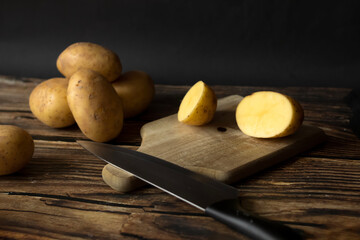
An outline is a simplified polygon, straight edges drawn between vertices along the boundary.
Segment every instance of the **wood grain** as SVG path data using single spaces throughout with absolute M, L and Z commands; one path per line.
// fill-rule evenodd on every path
M 242 98 L 240 95 L 232 95 L 219 99 L 216 113 L 213 120 L 209 123 L 203 126 L 189 126 L 179 122 L 176 114 L 171 115 L 151 122 L 144 125 L 141 129 L 142 142 L 138 151 L 154 156 L 158 157 L 167 161 L 223 182 L 232 183 L 296 155 L 315 146 L 321 142 L 325 141 L 326 137 L 322 130 L 314 126 L 304 125 L 294 134 L 283 138 L 271 139 L 258 139 L 247 136 L 240 131 L 235 120 L 235 110 Z M 131 191 L 146 184 L 127 172 L 116 168 L 109 164 L 104 167 L 102 174 L 104 181 L 115 190 L 122 192 Z
M 34 157 L 26 167 L 16 174 L 0 177 L 0 239 L 246 239 L 242 235 L 211 219 L 195 208 L 157 189 L 148 186 L 126 194 L 120 194 L 114 191 L 102 181 L 101 173 L 104 163 L 82 149 L 74 141 L 84 138 L 75 125 L 66 129 L 50 129 L 40 123 L 32 116 L 27 103 L 31 90 L 42 79 L 17 79 L 9 77 L 0 77 L 0 124 L 15 124 L 27 130 L 34 136 L 36 147 Z M 352 113 L 345 100 L 351 89 L 290 87 L 286 88 L 227 86 L 212 86 L 219 98 L 235 94 L 246 95 L 258 90 L 273 90 L 285 93 L 299 100 L 305 110 L 305 122 L 322 128 L 329 137 L 327 141 L 315 148 L 233 184 L 240 190 L 240 197 L 245 207 L 262 216 L 282 222 L 301 231 L 310 239 L 360 239 L 360 141 L 348 126 Z M 156 85 L 157 95 L 149 109 L 139 117 L 127 120 L 125 130 L 113 143 L 136 150 L 141 143 L 140 128 L 144 124 L 176 112 L 181 99 L 190 86 L 178 86 Z

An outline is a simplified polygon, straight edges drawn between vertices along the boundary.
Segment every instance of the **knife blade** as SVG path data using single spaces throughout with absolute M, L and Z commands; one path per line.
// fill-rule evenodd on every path
M 113 145 L 109 144 L 87 141 L 76 140 L 80 145 L 91 153 L 108 163 L 116 167 L 131 173 L 138 178 L 180 199 L 203 211 L 208 215 L 247 236 L 253 239 L 264 239 L 268 240 L 283 239 L 302 239 L 301 234 L 295 230 L 278 222 L 268 220 L 252 213 L 242 207 L 238 198 L 238 189 L 213 179 L 204 175 L 199 174 L 177 165 L 147 154 Z

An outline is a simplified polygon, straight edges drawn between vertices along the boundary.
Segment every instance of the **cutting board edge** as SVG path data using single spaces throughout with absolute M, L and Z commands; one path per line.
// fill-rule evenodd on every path
M 296 144 L 307 143 L 302 145 L 302 148 L 298 148 L 295 152 L 290 150 L 295 146 L 288 146 L 265 156 L 229 171 L 224 171 L 214 170 L 212 176 L 209 176 L 204 170 L 208 170 L 208 168 L 187 165 L 183 167 L 195 172 L 206 175 L 224 183 L 231 184 L 246 178 L 256 173 L 260 173 L 266 169 L 275 166 L 280 163 L 293 157 L 300 153 L 308 150 L 324 142 L 328 138 L 324 131 L 320 128 L 312 126 L 318 132 L 314 135 L 310 135 Z M 102 174 L 104 182 L 113 189 L 119 192 L 129 192 L 146 185 L 147 184 L 134 176 L 128 177 L 126 171 L 111 171 L 112 165 L 108 164 L 104 166 Z M 113 181 L 112 184 L 109 184 L 107 177 L 114 177 L 123 181 Z M 106 170 L 112 175 L 105 177 L 104 174 Z M 277 161 L 269 161 L 269 159 L 274 159 L 273 155 L 276 156 Z M 259 168 L 259 163 L 263 167 Z M 311 137 L 312 141 L 308 141 Z
M 251 161 L 238 166 L 228 165 L 228 168 L 224 168 L 221 170 L 218 168 L 212 168 L 208 166 L 198 166 L 182 164 L 180 166 L 184 167 L 193 171 L 213 178 L 226 183 L 233 183 L 272 166 L 294 156 L 315 146 L 324 140 L 325 140 L 326 136 L 323 130 L 318 127 L 310 125 L 314 131 L 314 133 L 308 132 L 301 141 L 294 145 L 283 147 L 270 154 L 263 156 L 253 160 L 249 158 Z M 158 126 L 162 127 L 163 121 L 176 117 L 177 114 L 173 114 L 145 124 L 141 127 L 140 132 L 142 139 L 141 144 L 137 150 L 143 152 L 156 156 L 157 155 L 146 151 L 141 151 L 145 145 L 143 145 L 146 141 L 147 136 L 151 136 L 148 133 L 144 134 L 144 129 L 147 127 L 150 132 L 157 130 L 152 128 Z M 219 99 L 218 102 L 226 105 L 227 106 L 237 104 L 243 98 L 239 95 L 232 95 Z M 133 178 L 134 182 L 128 180 L 128 184 L 134 186 L 124 192 L 135 189 L 137 184 L 140 180 Z M 122 174 L 119 173 L 118 180 L 123 180 L 127 181 Z M 114 187 L 112 185 L 105 181 L 110 187 Z M 121 183 L 118 183 L 119 187 L 122 188 Z M 282 146 L 282 140 L 278 143 Z M 278 140 L 271 140 L 276 142 Z M 114 176 L 118 174 L 111 174 Z M 296 134 L 292 135 L 296 137 Z M 176 119 L 171 119 L 175 121 Z M 302 124 L 306 126 L 307 124 Z M 114 189 L 119 191 L 119 189 Z
M 268 168 L 275 166 L 280 163 L 290 159 L 294 157 L 300 153 L 307 151 L 320 144 L 326 141 L 327 137 L 325 133 L 321 128 L 309 125 L 305 125 L 315 128 L 318 132 L 314 135 L 310 135 L 293 145 L 287 146 L 271 153 L 266 156 L 259 158 L 244 165 L 238 167 L 226 172 L 226 174 L 222 173 L 224 177 L 220 181 L 227 183 L 233 183 L 240 180 L 248 177 L 256 173 L 259 173 Z M 297 151 L 291 151 L 295 146 L 302 146 L 298 148 L 297 147 Z M 268 161 L 268 159 L 274 159 L 274 156 L 276 156 L 277 161 Z M 260 164 L 262 167 L 258 168 Z M 311 141 L 308 140 L 311 139 Z

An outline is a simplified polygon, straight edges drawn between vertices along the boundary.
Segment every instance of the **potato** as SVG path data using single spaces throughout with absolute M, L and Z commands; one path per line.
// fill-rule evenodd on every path
M 52 78 L 41 83 L 35 87 L 31 93 L 29 98 L 29 102 L 30 108 L 32 112 L 40 121 L 49 126 L 55 128 L 60 128 L 69 126 L 75 123 L 74 119 L 67 102 L 67 93 L 68 79 L 64 78 Z
M 179 108 L 178 115 L 178 121 L 186 124 L 193 125 L 203 125 L 209 122 L 213 119 L 217 106 L 217 99 L 215 94 L 213 90 L 207 85 L 203 81 L 199 81 L 193 86 L 189 90 L 186 94 L 181 103 Z
M 0 125 L 0 175 L 6 175 L 11 174 L 21 169 L 31 160 L 34 150 L 34 143 L 32 138 L 26 131 L 19 127 L 10 125 Z
M 297 101 L 290 97 L 280 93 L 268 91 L 259 91 L 261 92 L 256 92 L 251 95 L 245 97 L 239 104 L 236 110 L 236 121 L 241 131 L 245 134 L 253 137 L 262 138 L 272 138 L 288 136 L 296 132 L 301 125 L 304 117 L 304 113 L 302 107 Z
M 103 47 L 97 44 L 86 42 L 79 42 L 71 45 L 66 48 L 59 56 L 56 63 L 58 69 L 64 76 L 69 77 L 73 74 L 78 70 L 82 68 L 89 69 L 95 71 L 104 76 L 107 80 L 111 82 L 118 78 L 121 75 L 122 67 L 119 57 L 115 53 L 110 50 Z
M 144 72 L 140 71 L 130 71 L 125 73 L 118 79 L 112 83 L 113 86 L 120 97 L 123 103 L 124 117 L 129 118 L 133 117 L 139 114 L 145 110 L 153 99 L 155 92 L 154 84 L 152 80 L 149 75 Z
M 121 100 L 112 86 L 103 76 L 91 70 L 85 69 L 81 69 L 72 75 L 69 81 L 67 96 L 69 106 L 77 124 L 85 136 L 94 141 L 101 142 L 106 142 L 116 137 L 121 132 L 123 125 L 123 109 Z

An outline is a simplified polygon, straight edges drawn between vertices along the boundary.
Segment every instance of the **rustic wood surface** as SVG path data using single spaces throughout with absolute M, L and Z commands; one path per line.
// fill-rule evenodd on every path
M 23 128 L 31 134 L 35 141 L 35 152 L 32 160 L 25 168 L 15 174 L 0 177 L 0 239 L 246 239 L 245 237 L 207 216 L 195 208 L 155 188 L 147 186 L 130 193 L 118 194 L 103 182 L 101 172 L 105 163 L 91 155 L 74 141 L 85 138 L 76 126 L 60 129 L 52 129 L 39 122 L 29 110 L 28 98 L 31 91 L 42 79 L 17 79 L 10 77 L 0 76 L 0 124 L 12 124 Z M 308 239 L 360 239 L 360 140 L 351 131 L 349 122 L 352 112 L 345 101 L 352 89 L 334 88 L 311 88 L 289 87 L 285 88 L 265 87 L 212 86 L 219 98 L 235 94 L 244 96 L 259 90 L 273 90 L 285 93 L 299 100 L 305 111 L 305 123 L 321 127 L 328 136 L 328 140 L 315 148 L 233 184 L 240 190 L 240 196 L 245 207 L 260 215 L 286 224 L 303 232 Z M 140 116 L 126 121 L 123 133 L 113 142 L 136 150 L 141 141 L 139 130 L 143 124 L 176 112 L 180 102 L 189 86 L 156 85 L 156 97 L 147 111 Z
M 140 131 L 142 141 L 138 151 L 158 157 L 167 161 L 223 182 L 229 183 L 233 183 L 305 151 L 323 142 L 326 138 L 325 134 L 320 128 L 303 124 L 295 134 L 286 137 L 273 139 L 259 139 L 247 136 L 240 131 L 235 118 L 236 107 L 243 98 L 239 95 L 230 95 L 223 98 L 219 98 L 215 115 L 211 122 L 203 126 L 190 126 L 179 122 L 176 113 L 145 124 Z M 146 184 L 127 172 L 107 164 L 102 171 L 103 180 L 111 187 L 116 190 L 122 192 L 128 192 Z

